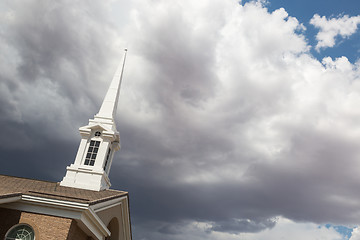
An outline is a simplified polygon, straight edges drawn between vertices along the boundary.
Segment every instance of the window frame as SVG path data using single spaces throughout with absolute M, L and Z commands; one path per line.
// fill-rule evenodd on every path
M 14 240 L 17 238 L 10 238 L 8 235 L 15 229 L 19 227 L 26 227 L 30 228 L 31 232 L 32 230 L 32 235 L 33 235 L 31 240 L 36 240 L 36 238 L 35 229 L 30 225 L 26 223 L 20 223 L 13 225 L 6 233 L 4 239 L 5 240 Z
M 97 140 L 90 140 L 85 157 L 84 162 L 83 164 L 87 166 L 94 166 L 101 143 L 101 141 Z

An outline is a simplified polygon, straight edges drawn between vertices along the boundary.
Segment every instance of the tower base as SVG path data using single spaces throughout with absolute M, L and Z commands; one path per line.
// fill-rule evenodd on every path
M 67 167 L 67 171 L 65 176 L 61 182 L 60 181 L 60 186 L 64 186 L 69 187 L 84 189 L 97 191 L 109 189 L 111 185 L 108 177 L 104 170 L 102 169 L 87 168 L 86 166 L 77 167 L 72 164 Z

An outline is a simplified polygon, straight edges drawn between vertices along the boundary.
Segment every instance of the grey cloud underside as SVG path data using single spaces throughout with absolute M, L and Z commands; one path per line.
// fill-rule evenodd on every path
M 355 223 L 358 218 L 359 179 L 356 166 L 360 152 L 357 143 L 360 137 L 356 134 L 358 115 L 349 113 L 335 103 L 349 101 L 350 91 L 355 97 L 348 105 L 357 103 L 354 83 L 358 82 L 358 69 L 338 71 L 334 68 L 332 72 L 308 54 L 304 36 L 294 32 L 298 31 L 295 20 L 285 17 L 284 9 L 272 14 L 266 12 L 262 6 L 249 3 L 245 6 L 219 1 L 214 6 L 198 6 L 200 13 L 182 5 L 162 3 L 138 6 L 123 34 L 131 41 L 119 106 L 118 123 L 123 147 L 115 157 L 110 176 L 113 188 L 130 191 L 131 210 L 135 237 L 151 236 L 155 239 L 168 239 L 168 234 L 179 237 L 193 221 L 210 224 L 203 230 L 205 235 L 213 231 L 230 233 L 255 232 L 274 227 L 278 215 L 295 220 L 322 223 Z M 79 140 L 76 130 L 97 112 L 121 54 L 114 47 L 117 40 L 126 38 L 118 35 L 107 17 L 110 9 L 98 3 L 27 1 L 9 1 L 8 6 L 13 12 L 12 19 L 2 18 L 1 49 L 7 49 L 14 60 L 1 60 L 0 123 L 3 127 L 0 137 L 1 161 L 6 163 L 1 173 L 58 181 L 64 176 L 66 166 L 74 160 Z M 270 23 L 277 24 L 278 28 L 270 28 Z M 341 124 L 331 127 L 334 122 Z
M 31 1 L 23 2 L 14 1 L 9 3 L 10 11 L 14 16 L 7 20 L 4 27 L 6 33 L 5 37 L 9 48 L 15 49 L 17 56 L 17 63 L 15 77 L 23 84 L 31 84 L 36 85 L 42 80 L 54 83 L 57 83 L 59 94 L 68 98 L 72 101 L 76 103 L 84 98 L 91 101 L 95 82 L 103 69 L 112 59 L 110 52 L 107 35 L 111 34 L 108 28 L 100 28 L 103 21 L 104 8 L 96 3 L 83 4 L 68 2 L 59 3 L 54 1 L 48 2 L 42 1 L 35 3 Z M 79 89 L 83 90 L 79 95 Z M 14 84 L 7 81 L 9 85 Z M 85 88 L 82 86 L 89 86 Z
M 356 176 L 356 172 L 351 165 L 353 156 L 358 154 L 357 146 L 329 135 L 317 134 L 305 129 L 293 141 L 297 148 L 290 150 L 278 165 L 264 164 L 253 164 L 249 169 L 246 174 L 251 180 L 247 182 L 239 182 L 232 180 L 224 180 L 218 183 L 185 184 L 175 183 L 181 171 L 201 172 L 209 166 L 202 166 L 197 168 L 196 164 L 182 163 L 191 165 L 192 169 L 180 169 L 179 163 L 168 166 L 163 166 L 155 161 L 147 163 L 151 157 L 143 159 L 145 171 L 140 176 L 136 173 L 137 169 L 130 166 L 122 166 L 118 176 L 112 176 L 120 186 L 123 182 L 128 188 L 133 190 L 132 207 L 141 213 L 141 220 L 135 211 L 134 221 L 156 220 L 175 223 L 180 220 L 188 220 L 207 221 L 216 223 L 210 230 L 234 232 L 251 232 L 274 226 L 272 217 L 281 215 L 300 221 L 313 221 L 318 223 L 329 222 L 341 224 L 355 222 L 358 211 L 358 205 L 349 206 L 346 202 L 340 203 L 333 197 L 340 196 L 356 201 L 359 192 L 354 190 L 359 182 L 357 178 L 347 178 L 348 174 Z M 145 139 L 143 143 L 129 144 L 140 148 L 149 140 Z M 138 178 L 133 182 L 129 183 L 130 178 Z M 219 167 L 222 163 L 214 163 Z M 165 155 L 158 158 L 170 157 Z M 121 162 L 128 162 L 124 158 Z M 158 231 L 165 231 L 161 227 Z M 123 151 L 125 156 L 127 151 Z

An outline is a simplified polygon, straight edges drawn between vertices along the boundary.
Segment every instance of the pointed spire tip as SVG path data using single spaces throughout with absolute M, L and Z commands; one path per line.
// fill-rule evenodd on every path
M 120 91 L 125 64 L 127 49 L 126 47 L 125 50 L 124 57 L 122 65 L 120 64 L 111 82 L 107 93 L 106 94 L 100 109 L 97 115 L 95 116 L 114 119 L 115 118 L 118 102 L 119 95 Z

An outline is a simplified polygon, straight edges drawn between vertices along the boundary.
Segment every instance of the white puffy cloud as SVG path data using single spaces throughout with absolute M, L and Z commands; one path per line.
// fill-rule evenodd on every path
M 297 223 L 285 218 L 279 218 L 276 226 L 272 229 L 268 229 L 256 234 L 247 234 L 239 235 L 245 240 L 274 240 L 283 239 L 302 240 L 306 239 L 307 240 L 315 240 L 319 239 L 328 240 L 344 240 L 343 236 L 339 233 L 333 228 L 328 228 L 323 226 L 319 226 L 315 224 L 307 223 Z
M 349 37 L 357 31 L 358 25 L 360 22 L 360 16 L 356 16 L 350 17 L 347 15 L 341 16 L 336 18 L 336 17 L 328 19 L 327 17 L 323 16 L 321 17 L 316 13 L 310 21 L 310 23 L 319 29 L 319 33 L 315 36 L 318 42 L 315 48 L 319 51 L 322 48 L 332 47 L 335 45 L 336 39 L 339 35 L 342 39 L 343 38 Z
M 360 229 L 358 228 L 354 228 L 352 232 L 352 235 L 349 240 L 360 240 Z

